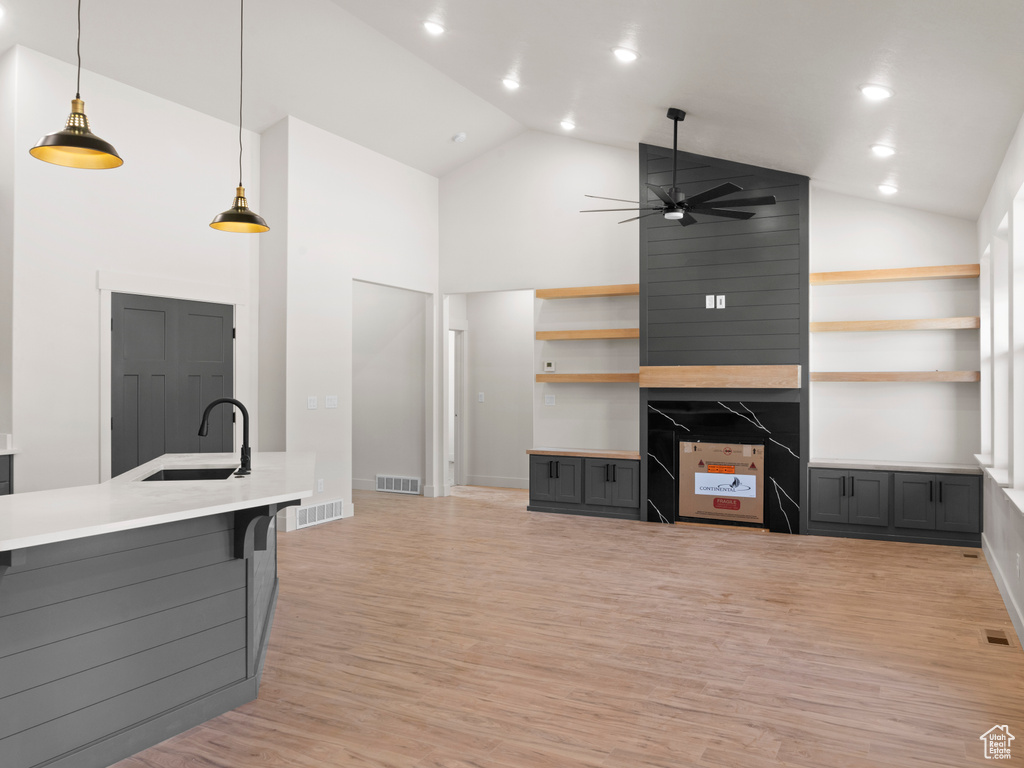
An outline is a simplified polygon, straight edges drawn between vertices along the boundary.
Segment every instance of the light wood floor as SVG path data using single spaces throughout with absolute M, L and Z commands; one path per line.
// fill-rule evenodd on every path
M 645 768 L 800 766 L 804 768 L 913 768 L 984 765 L 980 735 L 998 723 L 1017 735 L 1013 765 L 1024 760 L 1024 659 L 981 550 L 783 535 L 705 526 L 671 526 L 526 512 L 526 492 L 464 488 L 454 497 L 439 500 L 357 491 L 356 517 L 280 536 L 280 599 L 260 699 L 118 764 L 118 768 L 224 768 L 370 766 L 413 768 Z M 1005 629 L 1011 648 L 984 644 L 984 629 Z

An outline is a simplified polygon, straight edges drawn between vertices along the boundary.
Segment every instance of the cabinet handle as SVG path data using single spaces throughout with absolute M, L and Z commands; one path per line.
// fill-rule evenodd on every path
M 549 460 L 549 478 L 553 478 L 554 476 L 554 462 L 553 460 Z
M 605 481 L 608 482 L 610 481 L 610 469 L 611 465 L 610 464 L 606 464 L 605 471 Z
M 616 482 L 616 466 L 617 465 L 613 464 L 611 465 L 612 471 L 612 482 Z
M 555 461 L 555 477 L 556 479 L 560 478 L 560 463 L 559 461 Z
M 938 499 L 939 503 L 943 503 L 943 481 L 939 481 L 938 488 L 939 493 L 938 494 Z
M 842 476 L 842 487 L 841 496 L 845 497 L 846 495 L 846 486 L 845 479 L 846 481 L 846 476 Z
M 851 474 L 850 479 L 851 480 L 850 487 L 850 498 L 854 497 L 855 493 L 855 479 Z
M 934 481 L 929 480 L 929 500 L 930 502 L 934 501 L 933 495 L 934 497 L 933 491 Z

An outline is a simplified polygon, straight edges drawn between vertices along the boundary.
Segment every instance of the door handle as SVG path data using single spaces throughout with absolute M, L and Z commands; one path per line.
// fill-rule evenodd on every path
M 855 493 L 855 479 L 851 474 L 850 479 L 851 480 L 850 487 L 850 498 L 854 497 Z
M 933 499 L 934 493 L 933 494 L 934 489 L 933 487 L 934 485 L 934 481 L 929 480 L 929 500 L 930 502 L 934 501 L 934 497 Z

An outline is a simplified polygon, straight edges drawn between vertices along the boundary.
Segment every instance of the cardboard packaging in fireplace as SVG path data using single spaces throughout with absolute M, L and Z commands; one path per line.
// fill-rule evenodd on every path
M 682 517 L 732 521 L 760 525 L 764 525 L 764 463 L 765 453 L 763 445 L 692 442 L 681 442 L 680 447 L 680 494 L 678 515 Z

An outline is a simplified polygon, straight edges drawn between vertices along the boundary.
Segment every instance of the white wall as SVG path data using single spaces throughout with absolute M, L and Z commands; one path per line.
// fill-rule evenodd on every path
M 617 214 L 578 213 L 581 209 L 610 207 L 584 197 L 589 194 L 632 199 L 638 188 L 638 151 L 625 150 L 530 130 L 468 163 L 441 179 L 441 289 L 446 293 L 454 293 L 638 282 L 638 232 L 636 223 L 617 225 Z
M 427 310 L 425 294 L 356 281 L 353 290 L 353 395 L 352 399 L 353 417 L 352 450 L 353 456 L 353 487 L 373 491 L 377 473 L 422 478 L 425 474 L 425 344 Z
M 528 461 L 526 451 L 533 446 L 533 291 L 507 291 L 503 292 L 467 294 L 466 301 L 465 359 L 467 386 L 465 415 L 467 442 L 464 453 L 466 483 L 470 485 L 521 488 L 528 488 Z M 484 402 L 479 402 L 479 393 L 484 394 Z
M 1024 300 L 1024 120 L 1022 116 L 977 223 L 977 252 L 984 266 L 993 266 L 988 275 L 984 273 L 981 287 L 983 316 L 994 339 L 1002 339 L 1002 360 L 993 359 L 995 348 L 982 361 L 983 374 L 992 386 L 993 396 L 989 399 L 983 412 L 985 432 L 995 443 L 1000 436 L 1005 444 L 994 452 L 1003 454 L 999 463 L 993 456 L 986 459 L 983 544 L 986 557 L 1014 623 L 1019 638 L 1024 637 L 1024 579 L 1018 563 L 1024 554 L 1024 472 L 1020 469 L 1024 456 L 1024 311 L 1013 308 Z M 999 311 L 995 288 L 1006 288 L 1004 295 L 1009 301 L 1008 311 Z M 1004 250 L 1005 268 L 995 270 L 996 254 Z M 1000 276 L 1011 284 L 999 286 L 993 281 Z M 999 232 L 1005 221 L 1006 231 Z
M 0 59 L 0 94 L 5 94 L 0 100 L 0 434 L 10 434 L 12 430 L 12 378 L 13 290 L 14 268 L 13 258 L 14 242 L 14 163 L 16 144 L 16 98 L 17 88 L 16 55 L 9 54 Z M 0 441 L 0 447 L 7 446 Z
M 979 448 L 979 385 L 959 383 L 818 383 L 811 384 L 811 456 L 816 459 L 832 458 L 926 462 L 971 463 Z M 974 222 L 847 196 L 814 188 L 811 202 L 810 255 L 812 272 L 892 268 L 971 263 L 977 261 Z M 811 334 L 810 361 L 811 371 L 979 370 L 978 330 Z M 811 321 L 899 319 L 975 316 L 979 313 L 977 280 L 943 280 L 811 287 Z
M 194 289 L 200 299 L 215 294 L 240 296 L 240 321 L 246 328 L 236 343 L 236 397 L 254 403 L 256 354 L 256 239 L 214 231 L 208 225 L 213 216 L 230 205 L 237 180 L 237 127 L 86 71 L 82 73 L 82 91 L 94 132 L 113 144 L 126 162 L 120 169 L 84 172 L 34 160 L 27 152 L 42 135 L 60 129 L 69 113 L 76 68 L 20 46 L 8 52 L 6 66 L 16 66 L 16 87 L 0 90 L 5 112 L 15 103 L 14 143 L 1 148 L 13 156 L 14 191 L 12 399 L 16 486 L 21 492 L 98 482 L 101 474 L 101 430 L 110 431 L 101 414 L 109 412 L 110 392 L 101 385 L 104 343 L 109 349 L 109 327 L 101 327 L 104 314 L 98 280 L 102 272 L 108 283 L 150 287 L 159 294 L 162 286 L 172 286 L 178 298 Z M 259 137 L 246 132 L 244 166 L 251 206 L 259 212 L 258 165 Z
M 264 360 L 265 365 L 280 365 L 286 372 L 286 443 L 288 450 L 314 450 L 318 458 L 317 477 L 324 480 L 324 492 L 313 498 L 351 500 L 353 413 L 353 280 L 361 280 L 430 294 L 433 307 L 426 320 L 429 340 L 440 339 L 440 303 L 437 299 L 438 263 L 438 190 L 437 179 L 296 119 L 288 117 L 287 136 L 281 143 L 287 154 L 287 283 L 284 287 L 287 319 L 285 360 Z M 440 485 L 440 467 L 434 456 L 440 452 L 441 399 L 435 395 L 441 379 L 436 345 L 431 342 L 424 355 L 429 372 L 424 399 L 431 401 L 424 438 L 427 471 L 423 491 L 429 495 Z M 322 403 L 326 394 L 339 396 L 339 409 L 306 410 L 307 396 L 316 394 Z M 396 189 L 402 192 L 404 203 L 399 207 L 391 203 Z
M 616 207 L 583 197 L 588 194 L 631 199 L 637 192 L 638 151 L 625 150 L 531 130 L 463 166 L 441 179 L 441 283 L 443 291 L 452 293 L 631 283 L 639 282 L 637 223 L 618 225 L 618 214 L 578 213 L 585 208 Z M 558 385 L 536 385 L 532 394 L 535 446 L 636 448 L 639 419 L 637 387 L 628 385 Z M 636 372 L 638 363 L 636 342 L 559 342 L 564 345 L 550 353 L 565 364 L 559 371 L 584 373 L 590 365 L 600 370 L 605 363 Z M 609 313 L 581 307 L 581 300 L 569 300 L 563 308 L 578 314 L 577 327 L 608 327 L 624 313 L 637 323 L 636 297 L 622 300 L 626 309 L 603 304 Z M 533 327 L 523 330 L 532 347 L 527 369 L 532 381 L 536 354 L 548 354 L 533 349 Z M 556 407 L 543 406 L 545 393 L 556 394 Z

